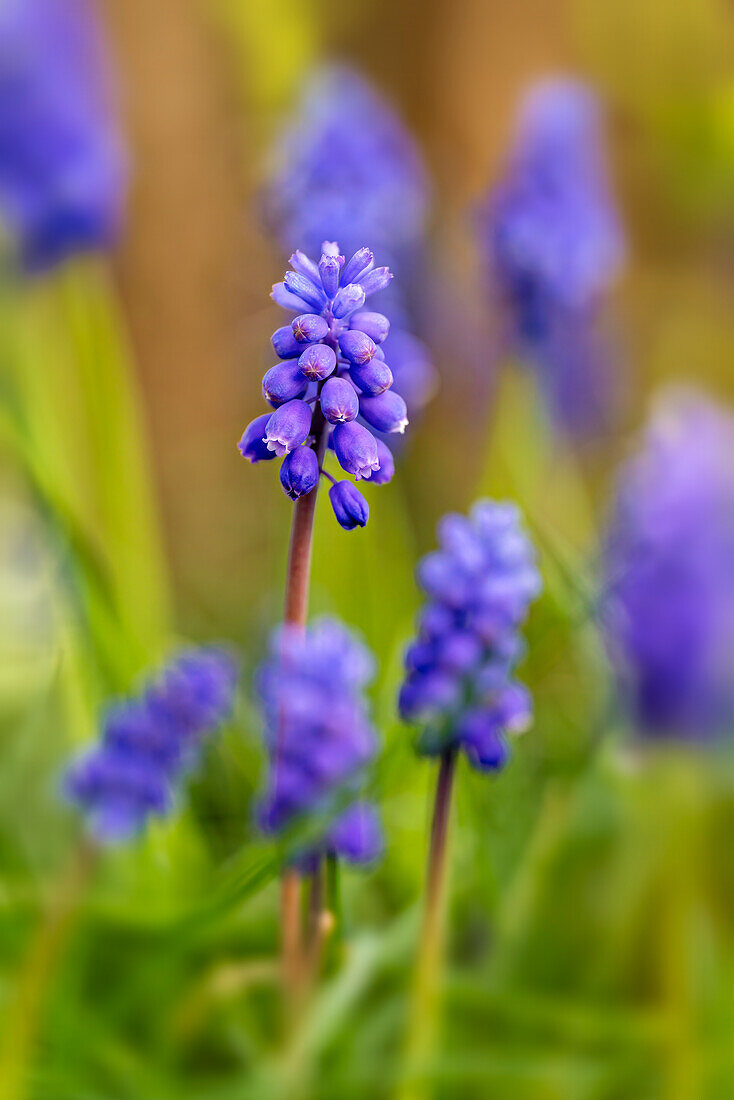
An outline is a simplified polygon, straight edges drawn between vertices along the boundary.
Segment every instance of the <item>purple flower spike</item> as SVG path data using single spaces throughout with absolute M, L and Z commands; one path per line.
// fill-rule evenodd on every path
M 701 743 L 731 737 L 734 725 L 734 414 L 698 391 L 677 389 L 664 392 L 658 399 L 638 451 L 621 470 L 605 540 L 603 562 L 604 590 L 599 612 L 624 704 L 638 735 L 650 739 L 671 737 Z
M 26 273 L 51 269 L 75 253 L 112 248 L 120 232 L 127 188 L 127 159 L 117 124 L 111 74 L 111 60 L 94 5 L 86 0 L 5 0 L 0 5 L 0 217 Z
M 489 274 L 502 296 L 511 322 L 514 346 L 535 369 L 560 429 L 577 435 L 597 431 L 613 406 L 609 362 L 611 350 L 599 322 L 603 303 L 622 266 L 624 251 L 623 234 L 610 192 L 602 140 L 602 111 L 592 91 L 579 81 L 561 80 L 544 81 L 531 89 L 520 108 L 513 145 L 503 177 L 490 193 L 481 216 Z
M 232 659 L 223 649 L 207 647 L 185 651 L 165 668 L 157 679 L 146 684 L 140 696 L 113 706 L 104 719 L 101 742 L 75 760 L 66 771 L 61 785 L 66 798 L 84 812 L 91 832 L 103 844 L 127 840 L 142 831 L 151 816 L 169 813 L 186 772 L 196 763 L 202 740 L 229 715 L 233 702 L 237 671 Z
M 354 422 L 336 425 L 333 435 L 335 452 L 338 460 L 343 469 L 358 479 L 369 478 L 373 471 L 379 470 L 379 462 L 375 439 L 367 429 Z
M 383 849 L 381 829 L 371 806 L 356 801 L 345 810 L 340 808 L 359 783 L 377 748 L 376 736 L 368 718 L 362 690 L 372 675 L 373 664 L 370 654 L 350 632 L 335 620 L 322 619 L 303 632 L 286 626 L 272 636 L 270 655 L 258 676 L 258 688 L 266 729 L 269 764 L 268 783 L 257 812 L 260 826 L 267 834 L 279 833 L 297 820 L 315 812 L 333 818 L 307 852 L 296 853 L 300 863 L 314 864 L 322 855 L 333 854 L 356 863 L 373 861 Z
M 418 581 L 430 600 L 419 616 L 419 636 L 405 654 L 406 677 L 400 692 L 399 705 L 403 719 L 428 723 L 418 740 L 418 751 L 426 755 L 438 755 L 449 749 L 462 749 L 474 767 L 487 772 L 499 770 L 510 757 L 505 734 L 522 732 L 531 723 L 532 705 L 528 691 L 510 678 L 523 649 L 517 631 L 540 587 L 532 546 L 520 526 L 516 508 L 483 500 L 475 505 L 470 516 L 449 515 L 439 525 L 441 549 L 423 558 L 418 569 Z
M 329 491 L 329 497 L 337 520 L 343 529 L 350 530 L 365 526 L 369 517 L 369 506 L 362 494 L 349 481 L 342 481 L 334 484 Z
M 280 475 L 281 484 L 287 496 L 294 501 L 311 492 L 318 483 L 320 473 L 316 453 L 309 447 L 301 446 L 289 453 L 285 458 L 281 466 Z
M 300 400 L 291 400 L 278 408 L 268 419 L 264 438 L 268 448 L 280 457 L 286 455 L 296 447 L 304 443 L 310 432 L 312 415 L 309 405 Z
M 278 328 L 271 339 L 281 361 L 264 374 L 263 395 L 275 411 L 269 416 L 260 418 L 246 429 L 238 448 L 252 463 L 276 456 L 287 460 L 281 469 L 281 485 L 293 501 L 313 491 L 322 472 L 333 482 L 332 474 L 318 468 L 317 453 L 334 452 L 342 468 L 359 480 L 373 477 L 374 484 L 385 484 L 394 474 L 393 454 L 356 418 L 361 417 L 382 432 L 402 432 L 407 424 L 406 404 L 399 395 L 388 392 L 394 379 L 379 343 L 387 337 L 390 324 L 384 314 L 361 310 L 367 291 L 372 292 L 390 276 L 387 268 L 375 268 L 373 253 L 362 247 L 346 262 L 336 241 L 323 241 L 318 264 L 300 250 L 291 255 L 291 271 L 272 290 L 277 303 L 297 314 L 289 325 Z M 348 529 L 366 524 L 368 513 L 366 502 L 354 487 L 342 482 L 331 494 L 338 521 Z M 385 462 L 380 476 L 381 454 Z

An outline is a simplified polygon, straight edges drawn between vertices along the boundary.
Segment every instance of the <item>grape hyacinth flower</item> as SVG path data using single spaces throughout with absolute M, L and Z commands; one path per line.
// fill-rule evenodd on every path
M 102 844 L 126 840 L 141 832 L 151 815 L 164 816 L 173 806 L 175 792 L 185 773 L 195 765 L 203 738 L 226 718 L 232 707 L 236 682 L 236 668 L 231 657 L 221 648 L 205 647 L 183 652 L 163 669 L 157 678 L 146 685 L 140 695 L 113 706 L 104 717 L 101 742 L 72 762 L 65 775 L 62 787 L 67 798 L 85 813 L 92 835 Z
M 531 543 L 520 527 L 518 510 L 513 505 L 482 501 L 475 505 L 469 517 L 448 514 L 439 525 L 440 550 L 425 556 L 417 570 L 418 582 L 429 599 L 420 614 L 418 639 L 405 652 L 406 677 L 400 693 L 400 711 L 404 720 L 421 723 L 424 727 L 417 745 L 419 753 L 436 756 L 461 749 L 476 769 L 496 772 L 509 757 L 505 734 L 523 731 L 531 722 L 532 708 L 528 691 L 512 679 L 512 671 L 523 650 L 518 630 L 527 613 L 529 604 L 540 592 L 540 580 Z
M 403 433 L 409 420 L 404 399 L 392 389 L 393 376 L 381 347 L 390 330 L 387 317 L 365 308 L 369 296 L 388 285 L 392 277 L 388 267 L 376 267 L 371 250 L 361 247 L 347 262 L 336 244 L 326 241 L 318 264 L 301 252 L 294 253 L 284 280 L 273 287 L 272 298 L 295 315 L 291 323 L 276 330 L 271 341 L 281 361 L 265 373 L 262 394 L 275 411 L 255 419 L 246 429 L 239 444 L 240 453 L 252 463 L 283 457 L 280 478 L 284 491 L 295 502 L 316 490 L 321 473 L 334 484 L 329 496 L 338 522 L 346 531 L 367 524 L 368 505 L 361 493 L 348 481 L 337 481 L 322 468 L 328 446 L 345 472 L 357 479 L 383 484 L 391 478 L 394 466 L 389 448 L 372 433 Z
M 382 851 L 382 835 L 374 807 L 354 797 L 377 750 L 377 739 L 361 692 L 374 673 L 373 659 L 366 649 L 340 622 L 323 618 L 304 631 L 291 626 L 284 626 L 272 636 L 269 658 L 259 672 L 258 689 L 265 721 L 267 749 L 270 763 L 267 787 L 258 809 L 258 821 L 265 834 L 278 834 L 301 818 L 318 815 L 327 821 L 318 840 L 310 842 L 306 851 L 298 852 L 298 864 L 306 869 L 322 856 L 335 855 L 355 864 L 372 862 Z
M 521 107 L 515 140 L 504 175 L 492 191 L 481 214 L 490 276 L 503 294 L 511 322 L 514 346 L 536 369 L 556 420 L 563 429 L 577 433 L 596 429 L 607 413 L 612 395 L 608 351 L 598 327 L 600 308 L 622 264 L 624 249 L 622 232 L 610 193 L 601 137 L 600 109 L 594 94 L 581 82 L 560 79 L 541 83 L 531 89 Z
M 86 0 L 6 0 L 0 7 L 0 217 L 15 244 L 23 270 L 34 271 L 51 268 L 73 253 L 110 247 L 119 229 L 126 186 L 126 159 L 114 115 L 111 90 L 110 61 L 93 6 Z
M 418 950 L 417 971 L 408 1049 L 409 1064 L 418 1066 L 429 1054 L 432 1038 L 432 1013 L 441 951 L 447 838 L 453 780 L 458 752 L 464 752 L 472 766 L 483 772 L 497 772 L 509 758 L 506 734 L 524 730 L 531 723 L 531 699 L 526 689 L 512 679 L 512 670 L 521 653 L 519 628 L 541 586 L 532 546 L 521 527 L 517 508 L 485 500 L 475 504 L 469 516 L 445 515 L 439 526 L 440 549 L 423 558 L 417 570 L 418 583 L 429 599 L 420 613 L 418 638 L 405 652 L 406 677 L 399 696 L 401 717 L 424 726 L 416 747 L 421 754 L 440 757 L 431 827 L 423 924 Z
M 734 732 L 734 416 L 695 390 L 665 391 L 656 403 L 640 449 L 622 469 L 606 538 L 603 558 L 604 592 L 601 607 L 603 627 L 624 698 L 638 733 L 650 739 L 671 736 L 693 741 L 707 741 Z

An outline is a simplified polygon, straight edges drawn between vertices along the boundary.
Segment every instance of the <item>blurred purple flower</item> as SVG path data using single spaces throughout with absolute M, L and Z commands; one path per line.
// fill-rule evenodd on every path
M 480 770 L 498 770 L 509 756 L 504 733 L 521 731 L 531 723 L 533 703 L 526 689 L 511 679 L 512 670 L 522 651 L 518 630 L 526 616 L 530 601 L 538 595 L 542 583 L 535 564 L 533 548 L 520 526 L 520 515 L 514 505 L 479 501 L 469 516 L 447 515 L 438 526 L 441 549 L 422 558 L 417 571 L 418 583 L 429 599 L 420 615 L 418 639 L 405 651 L 406 677 L 400 693 L 400 710 L 404 719 L 424 724 L 418 743 L 418 752 L 437 756 L 452 747 L 463 749 L 471 763 Z
M 696 740 L 734 732 L 734 417 L 696 391 L 672 390 L 659 397 L 639 451 L 622 469 L 604 548 L 604 588 L 602 620 L 623 693 L 639 733 L 653 737 L 671 735 Z
M 0 7 L 0 215 L 17 246 L 21 265 L 28 271 L 50 268 L 75 252 L 108 248 L 119 230 L 127 182 L 126 159 L 113 111 L 109 59 L 93 7 L 87 0 L 6 0 Z
M 359 787 L 366 767 L 376 754 L 377 740 L 361 693 L 373 674 L 373 659 L 367 650 L 343 625 L 332 619 L 321 619 L 305 631 L 286 625 L 273 635 L 269 657 L 259 673 L 258 688 L 265 722 L 267 747 L 270 763 L 267 787 L 257 813 L 262 831 L 271 834 L 280 832 L 296 820 L 310 814 L 333 814 L 341 802 Z M 334 853 L 354 862 L 365 862 L 377 856 L 381 847 L 379 826 L 372 812 L 358 802 L 343 810 L 326 826 L 321 840 L 309 846 L 306 856 Z
M 146 685 L 140 697 L 124 701 L 110 709 L 104 720 L 101 743 L 86 752 L 70 765 L 64 777 L 63 788 L 66 797 L 80 808 L 88 818 L 93 835 L 102 842 L 126 840 L 140 832 L 152 814 L 163 815 L 172 808 L 175 789 L 185 772 L 194 765 L 204 736 L 223 721 L 232 707 L 237 675 L 233 660 L 226 651 L 212 646 L 186 651 L 164 669 L 157 679 Z
M 515 140 L 504 175 L 489 195 L 481 215 L 489 268 L 508 305 L 516 347 L 537 369 L 556 421 L 566 430 L 576 434 L 596 430 L 607 418 L 612 390 L 608 355 L 597 327 L 599 309 L 622 264 L 624 249 L 623 235 L 609 190 L 602 144 L 600 108 L 590 88 L 569 79 L 539 83 L 530 90 L 521 107 Z

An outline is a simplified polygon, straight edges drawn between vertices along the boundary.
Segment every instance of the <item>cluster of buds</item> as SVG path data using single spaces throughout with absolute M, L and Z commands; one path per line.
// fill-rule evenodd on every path
M 238 449 L 251 463 L 283 457 L 280 479 L 285 493 L 294 501 L 314 490 L 322 474 L 333 482 L 329 495 L 338 522 L 347 530 L 366 525 L 369 512 L 367 501 L 350 481 L 335 479 L 324 471 L 323 462 L 327 447 L 333 451 L 342 469 L 356 479 L 384 485 L 394 473 L 393 457 L 386 444 L 372 433 L 403 433 L 408 422 L 405 400 L 392 388 L 393 376 L 381 347 L 391 327 L 385 315 L 363 309 L 369 296 L 387 286 L 392 277 L 388 267 L 376 267 L 370 250 L 362 247 L 347 262 L 335 242 L 324 242 L 318 265 L 302 252 L 293 253 L 284 281 L 273 286 L 272 299 L 295 315 L 290 324 L 277 329 L 271 340 L 280 362 L 268 370 L 263 379 L 263 396 L 274 411 L 256 418 L 245 430 Z

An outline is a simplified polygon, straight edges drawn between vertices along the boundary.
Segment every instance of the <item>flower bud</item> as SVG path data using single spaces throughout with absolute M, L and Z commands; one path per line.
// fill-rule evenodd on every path
M 361 308 L 365 302 L 365 292 L 359 284 L 350 284 L 341 288 L 337 293 L 334 299 L 332 310 L 335 318 L 340 319 Z
M 369 515 L 369 506 L 362 494 L 349 481 L 340 481 L 333 485 L 329 491 L 329 497 L 337 520 L 344 530 L 351 530 L 358 526 L 362 527 L 366 525 Z
M 365 333 L 358 330 L 350 330 L 341 334 L 338 339 L 339 347 L 345 358 L 354 364 L 362 364 L 370 362 L 375 354 L 376 348 L 375 344 Z
M 328 299 L 332 299 L 336 293 L 339 287 L 339 281 L 341 268 L 336 257 L 323 254 L 319 264 L 319 270 L 321 282 Z
M 460 720 L 456 729 L 456 740 L 464 750 L 472 766 L 481 771 L 497 771 L 506 763 L 509 756 L 509 749 L 501 731 L 500 716 L 491 708 L 485 710 L 477 708 L 467 711 Z
M 317 285 L 319 281 L 319 271 L 315 262 L 306 254 L 302 250 L 297 250 L 290 256 L 289 263 L 293 269 Z
M 388 336 L 390 329 L 390 321 L 382 314 L 377 312 L 360 311 L 350 316 L 350 329 L 363 331 L 376 344 L 381 344 Z
M 271 342 L 275 352 L 280 359 L 287 359 L 297 357 L 303 353 L 303 346 L 296 339 L 293 333 L 291 325 L 279 327 L 274 333 L 271 338 Z
M 263 378 L 262 388 L 264 398 L 275 408 L 295 398 L 301 397 L 305 392 L 308 384 L 296 360 L 288 360 L 274 366 L 267 371 Z
M 303 401 L 294 399 L 282 405 L 272 413 L 268 420 L 265 431 L 265 441 L 269 450 L 282 457 L 304 442 L 310 433 L 312 417 L 312 411 L 309 405 Z
M 330 346 L 323 344 L 314 344 L 305 350 L 298 361 L 299 368 L 303 375 L 310 381 L 319 381 L 325 379 L 334 371 L 337 361 L 335 352 Z
M 392 384 L 393 377 L 389 367 L 381 360 L 375 358 L 364 364 L 357 364 L 350 366 L 349 373 L 356 386 L 367 396 L 376 396 L 388 390 Z
M 271 413 L 266 413 L 254 419 L 246 428 L 238 445 L 238 449 L 242 456 L 252 463 L 269 460 L 275 457 L 274 452 L 267 447 L 263 438 Z
M 309 312 L 312 308 L 309 302 L 289 290 L 286 286 L 285 282 L 280 282 L 272 285 L 271 297 L 275 302 L 283 308 L 296 313 Z
M 376 439 L 377 451 L 378 452 L 379 470 L 373 472 L 371 479 L 371 483 L 377 485 L 381 485 L 389 483 L 393 478 L 395 470 L 394 459 L 392 453 L 385 443 L 380 439 Z
M 287 496 L 294 501 L 300 497 L 308 494 L 316 487 L 320 475 L 318 461 L 315 451 L 311 447 L 305 446 L 297 447 L 285 457 L 280 470 L 280 478 L 281 484 Z
M 344 470 L 359 479 L 371 477 L 372 472 L 379 469 L 376 441 L 369 431 L 357 422 L 339 423 L 333 430 L 334 447 L 337 459 Z
M 368 247 L 363 247 L 356 252 L 345 265 L 341 274 L 341 285 L 346 286 L 351 283 L 359 282 L 361 276 L 366 275 L 374 263 L 373 254 Z
M 359 400 L 360 413 L 370 426 L 376 430 L 385 433 L 403 433 L 408 423 L 407 409 L 403 398 L 393 390 L 390 389 L 376 396 L 361 396 Z
M 389 284 L 393 277 L 387 266 L 373 269 L 359 281 L 365 294 L 365 298 L 378 291 L 385 289 Z
M 356 418 L 359 411 L 359 401 L 353 386 L 346 378 L 332 377 L 325 382 L 320 394 L 320 403 L 322 412 L 327 421 L 333 424 L 352 421 Z
M 300 345 L 321 341 L 326 337 L 329 331 L 328 322 L 320 314 L 307 313 L 301 314 L 292 321 L 291 326 L 294 338 Z M 301 345 L 299 354 L 304 349 Z
M 284 283 L 287 290 L 309 304 L 316 311 L 320 311 L 326 304 L 326 297 L 320 285 L 316 286 L 309 278 L 295 271 L 288 271 L 284 277 Z

